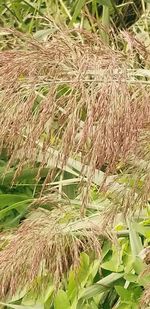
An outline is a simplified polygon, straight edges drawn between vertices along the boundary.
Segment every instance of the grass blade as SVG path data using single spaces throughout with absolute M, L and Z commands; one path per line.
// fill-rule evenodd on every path
M 95 284 L 91 286 L 86 288 L 83 293 L 81 297 L 79 298 L 85 298 L 87 299 L 93 297 L 98 294 L 103 292 L 111 288 L 116 281 L 123 277 L 124 273 L 112 273 L 106 277 L 102 279 L 98 282 Z

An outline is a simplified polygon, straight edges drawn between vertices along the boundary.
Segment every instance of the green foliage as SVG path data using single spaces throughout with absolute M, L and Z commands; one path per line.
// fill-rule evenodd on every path
M 117 27 L 128 27 L 128 25 L 131 25 L 140 17 L 143 7 L 143 11 L 146 5 L 144 1 L 140 0 L 136 0 L 133 5 L 127 1 L 109 0 L 99 0 L 101 1 L 93 0 L 88 1 L 86 0 L 78 0 L 74 1 L 60 0 L 51 0 L 51 2 L 44 0 L 36 0 L 32 1 L 28 0 L 23 0 L 19 1 L 15 0 L 1 0 L 0 5 L 0 15 L 1 13 L 0 22 L 2 26 L 15 27 L 21 31 L 30 33 L 37 32 L 37 36 L 41 36 L 46 37 L 51 33 L 51 29 L 47 29 L 51 24 L 51 17 L 53 17 L 56 22 L 61 22 L 65 23 L 70 26 L 76 26 L 80 25 L 87 29 L 94 30 L 99 28 L 99 22 L 101 21 L 106 31 L 108 30 L 109 24 L 113 19 L 113 25 L 115 22 Z
M 112 303 L 118 308 L 138 308 L 139 300 L 143 292 L 143 287 L 145 287 L 149 281 L 149 276 L 143 276 L 141 275 L 145 267 L 144 262 L 140 259 L 139 255 L 149 238 L 148 230 L 149 228 L 149 221 L 147 216 L 144 220 L 133 220 L 123 224 L 118 224 L 115 229 L 116 235 L 118 234 L 118 241 L 114 244 L 109 241 L 104 241 L 101 254 L 101 258 L 96 259 L 90 256 L 85 253 L 81 253 L 79 266 L 75 269 L 70 269 L 69 273 L 65 281 L 62 281 L 61 286 L 55 296 L 53 284 L 48 281 L 40 297 L 34 296 L 34 292 L 25 291 L 23 296 L 15 296 L 9 300 L 12 304 L 7 305 L 12 308 L 21 308 L 27 304 L 32 308 L 53 308 L 53 304 L 55 309 L 62 307 L 70 309 L 86 308 L 105 308 L 106 303 L 111 309 Z M 41 171 L 41 179 L 38 186 L 35 181 L 38 170 L 38 168 L 33 169 L 25 168 L 12 186 L 12 180 L 14 177 L 15 167 L 13 167 L 7 171 L 6 177 L 2 178 L 1 184 L 0 205 L 0 210 L 1 228 L 5 229 L 15 227 L 19 224 L 20 220 L 25 218 L 29 211 L 28 206 L 33 202 L 40 192 L 40 187 L 47 174 L 47 169 Z M 95 204 L 99 199 L 99 195 L 94 186 L 92 194 Z M 71 183 L 66 173 L 68 183 L 72 188 L 76 185 Z M 2 164 L 4 170 L 6 166 L 5 160 Z M 128 231 L 125 237 L 123 230 Z M 110 295 L 115 295 L 114 300 Z M 1 247 L 5 246 L 3 242 Z
M 7 159 L 2 157 L 0 167 L 1 176 L 0 177 L 0 230 L 2 230 L 18 226 L 22 219 L 24 219 L 28 213 L 28 207 L 34 200 L 34 199 L 38 197 L 40 192 L 42 183 L 46 177 L 48 172 L 48 168 L 43 168 L 40 172 L 40 179 L 37 185 L 36 181 L 36 177 L 38 173 L 39 167 L 32 168 L 28 167 L 24 168 L 20 175 L 16 179 L 14 179 L 16 171 L 16 167 L 14 166 L 8 169 L 7 166 Z
M 48 281 L 40 297 L 34 296 L 34 293 L 24 291 L 24 296 L 18 295 L 19 304 L 15 305 L 14 301 L 17 301 L 17 295 L 8 301 L 11 303 L 8 306 L 12 308 L 21 308 L 27 304 L 33 308 L 53 308 L 53 303 L 55 309 L 64 308 L 72 309 L 85 308 L 105 308 L 106 303 L 110 309 L 113 303 L 114 308 L 138 308 L 140 299 L 143 293 L 143 288 L 146 287 L 149 280 L 149 276 L 142 275 L 145 265 L 138 254 L 143 250 L 143 246 L 141 242 L 143 236 L 137 232 L 133 234 L 133 230 L 130 223 L 130 227 L 126 236 L 118 235 L 118 240 L 115 245 L 108 241 L 104 241 L 101 254 L 101 258 L 95 259 L 85 253 L 81 253 L 79 265 L 74 269 L 70 269 L 69 273 L 66 279 L 61 282 L 61 286 L 55 296 L 53 284 Z M 144 221 L 141 221 L 140 226 L 144 228 Z M 141 244 L 139 253 L 139 243 Z M 134 221 L 132 225 L 137 224 Z M 115 295 L 114 299 L 111 295 Z M 145 237 L 144 242 L 147 241 Z

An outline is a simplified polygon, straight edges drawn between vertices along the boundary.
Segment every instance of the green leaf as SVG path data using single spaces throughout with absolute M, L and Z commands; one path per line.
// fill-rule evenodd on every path
M 101 268 L 115 272 L 122 272 L 124 269 L 123 265 L 119 264 L 117 260 L 114 258 L 113 257 L 110 261 L 106 262 L 101 265 Z
M 81 11 L 86 1 L 87 0 L 78 0 L 75 6 L 74 12 L 71 20 L 69 24 L 69 26 L 71 26 L 75 23 L 77 18 L 81 13 Z
M 142 250 L 143 248 L 142 244 L 141 239 L 138 233 L 135 231 L 133 223 L 129 221 L 128 223 L 129 229 L 129 234 L 131 249 L 133 258 L 136 259 L 136 258 Z
M 29 306 L 17 305 L 9 303 L 6 303 L 0 302 L 0 304 L 4 306 L 8 306 L 9 308 L 18 309 L 44 309 L 44 305 L 37 305 Z
M 91 269 L 90 266 L 89 257 L 87 254 L 83 253 L 81 253 L 80 258 L 80 265 L 78 269 L 74 271 L 70 271 L 69 276 L 67 293 L 68 297 L 71 302 L 77 297 L 82 287 L 84 287 L 87 281 L 89 276 L 94 269 Z M 92 268 L 92 265 L 91 266 Z
M 106 239 L 102 248 L 102 254 L 101 255 L 103 260 L 104 258 L 110 250 L 111 250 L 112 246 L 111 242 L 107 240 Z
M 145 263 L 138 257 L 136 257 L 133 262 L 133 267 L 137 275 L 138 274 L 139 274 L 144 271 L 145 267 Z
M 29 197 L 25 195 L 17 194 L 18 195 L 14 194 L 0 194 L 0 209 L 2 209 L 6 206 L 13 205 L 11 204 L 17 203 L 21 201 L 27 200 Z
M 0 211 L 0 219 L 1 219 L 10 211 L 14 209 L 17 209 L 20 213 L 20 209 L 22 213 L 23 208 L 24 210 L 28 204 L 32 202 L 33 199 L 27 199 L 22 201 L 21 201 L 11 205 L 5 208 Z
M 79 284 L 82 286 L 84 286 L 86 282 L 88 277 L 88 273 L 90 265 L 89 256 L 85 253 L 81 253 L 80 258 L 80 264 L 78 272 L 78 276 L 77 276 Z
M 102 263 L 101 267 L 104 269 L 105 269 L 115 272 L 122 272 L 124 270 L 124 266 L 122 264 L 122 259 L 121 252 L 122 254 L 121 249 L 118 255 L 118 251 L 113 245 L 113 250 L 111 259 L 110 260 L 103 263 Z
M 19 183 L 25 183 L 32 184 L 34 183 L 35 185 L 35 181 L 38 171 L 40 170 L 37 168 L 27 168 L 23 170 L 20 175 L 19 174 L 16 180 L 16 186 Z M 14 178 L 15 171 L 12 167 L 5 175 L 5 177 L 3 177 L 3 173 L 1 173 L 2 176 L 0 178 L 0 184 L 4 186 L 11 186 L 13 178 Z M 40 173 L 40 177 L 46 177 L 48 172 L 48 168 L 43 168 Z
M 136 308 L 135 304 L 136 305 L 139 304 L 139 299 L 142 293 L 143 292 L 141 287 L 134 284 L 133 285 L 131 284 L 128 289 L 123 288 L 125 287 L 119 286 L 115 286 L 115 289 L 117 293 L 120 297 L 121 302 L 126 303 L 132 307 L 130 308 Z
M 121 286 L 115 286 L 115 289 L 117 293 L 120 297 L 122 301 L 130 301 L 132 298 L 132 292 L 128 290 Z
M 99 281 L 95 284 L 85 289 L 84 290 L 81 295 L 80 298 L 84 298 L 87 299 L 93 297 L 98 294 L 104 292 L 108 290 L 113 286 L 116 281 L 123 277 L 124 273 L 111 273 L 111 274 L 105 277 Z
M 67 292 L 62 291 L 64 290 L 59 290 L 55 298 L 54 303 L 54 309 L 71 309 L 68 297 L 66 293 Z
M 73 300 L 77 297 L 79 288 L 77 284 L 76 277 L 75 278 L 75 273 L 74 271 L 70 271 L 69 274 L 68 285 L 67 294 L 70 301 L 73 302 Z
M 90 266 L 89 271 L 88 284 L 92 284 L 93 280 L 97 273 L 100 265 L 100 259 L 98 260 L 94 260 L 94 261 Z
M 50 297 L 54 291 L 54 287 L 55 286 L 51 285 L 46 289 L 44 297 L 44 302 L 45 304 Z
M 94 261 L 89 267 L 89 257 L 84 253 L 82 253 L 80 258 L 81 262 L 79 269 L 80 270 L 70 271 L 69 276 L 67 294 L 70 301 L 74 304 L 76 303 L 78 298 L 79 298 L 83 291 L 83 288 L 87 283 L 88 285 L 93 283 L 93 280 L 99 268 L 100 262 L 100 260 L 94 260 Z
M 138 276 L 136 274 L 128 273 L 130 274 L 125 274 L 124 277 L 125 280 L 131 282 L 136 283 L 138 279 Z

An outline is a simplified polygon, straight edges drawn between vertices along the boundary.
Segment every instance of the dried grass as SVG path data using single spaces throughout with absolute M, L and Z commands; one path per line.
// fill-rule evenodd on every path
M 148 283 L 144 290 L 144 292 L 141 298 L 140 303 L 140 307 L 141 309 L 148 308 L 150 304 L 150 284 Z M 148 247 L 143 250 L 143 258 L 144 262 L 148 265 L 145 268 L 145 269 L 141 275 L 142 277 L 146 276 L 150 274 L 150 248 Z
M 128 60 L 122 53 L 116 52 L 105 46 L 96 34 L 83 33 L 83 42 L 81 43 L 78 38 L 70 33 L 58 31 L 48 43 L 42 44 L 36 41 L 27 40 L 27 50 L 4 51 L 0 53 L 0 123 L 1 129 L 0 144 L 1 148 L 8 147 L 12 162 L 18 155 L 21 148 L 20 162 L 21 166 L 27 161 L 32 163 L 36 160 L 39 150 L 37 146 L 38 142 L 42 141 L 44 154 L 50 146 L 58 148 L 63 166 L 69 156 L 76 156 L 84 163 L 89 165 L 91 172 L 90 179 L 96 168 L 100 169 L 106 164 L 108 171 L 115 169 L 116 165 L 120 160 L 124 160 L 134 153 L 139 145 L 139 139 L 141 132 L 149 122 L 150 116 L 150 108 L 149 103 L 150 95 L 149 86 L 141 83 L 131 83 L 128 73 Z M 50 159 L 45 154 L 45 163 Z
M 149 308 L 150 302 L 150 285 L 149 283 L 145 289 L 140 301 L 139 308 L 144 309 L 145 309 Z
M 40 209 L 33 211 L 28 219 L 25 220 L 14 235 L 7 246 L 0 252 L 0 297 L 2 298 L 13 295 L 17 291 L 21 289 L 25 286 L 29 287 L 34 286 L 36 288 L 35 284 L 37 276 L 42 277 L 43 285 L 45 276 L 49 279 L 53 280 L 57 288 L 60 281 L 70 268 L 70 267 L 75 268 L 79 262 L 80 253 L 83 251 L 88 253 L 91 249 L 99 257 L 101 250 L 101 242 L 99 238 L 102 234 L 107 235 L 103 230 L 103 226 L 95 223 L 90 223 L 90 219 L 86 222 L 70 220 L 70 227 L 69 227 L 67 218 L 68 212 L 73 215 L 73 209 L 66 206 L 61 207 L 61 209 L 56 208 L 51 211 Z M 78 217 L 78 212 L 74 212 L 74 216 Z M 42 290 L 42 282 L 40 287 Z

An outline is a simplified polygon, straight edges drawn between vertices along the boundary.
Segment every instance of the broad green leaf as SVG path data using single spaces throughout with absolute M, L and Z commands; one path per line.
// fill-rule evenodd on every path
M 133 260 L 134 260 L 132 255 L 131 248 L 130 243 L 129 245 L 129 240 L 127 240 L 127 245 L 125 249 L 124 247 L 123 261 L 125 274 L 126 272 L 127 274 L 131 272 L 133 268 Z
M 87 260 L 87 255 L 83 254 L 81 256 L 82 263 L 79 268 L 79 271 L 70 271 L 69 275 L 68 284 L 67 294 L 71 302 L 75 303 L 82 293 L 83 289 L 82 289 L 87 283 L 88 285 L 93 283 L 93 280 L 98 270 L 100 264 L 100 260 L 95 260 L 89 267 L 89 257 Z M 82 268 L 84 269 L 81 269 L 81 265 L 82 265 Z M 85 266 L 87 263 L 87 267 Z
M 80 260 L 80 265 L 79 267 L 77 279 L 80 285 L 83 286 L 84 286 L 87 280 L 88 273 L 90 265 L 89 256 L 85 253 L 81 253 Z
M 74 271 L 70 271 L 69 274 L 68 285 L 67 290 L 67 294 L 70 301 L 73 302 L 77 297 L 79 289 L 78 283 L 76 279 L 76 276 Z
M 88 284 L 92 284 L 93 280 L 97 273 L 100 265 L 100 260 L 94 260 L 94 261 L 90 266 L 89 271 Z
M 138 279 L 138 276 L 136 274 L 128 273 L 130 274 L 125 274 L 124 277 L 124 279 L 130 282 L 136 283 Z
M 101 265 L 102 268 L 108 270 L 115 272 L 122 272 L 124 270 L 124 266 L 119 263 L 118 262 L 115 258 L 112 258 L 110 261 L 106 262 Z
M 137 305 L 139 305 L 139 300 L 143 291 L 142 292 L 142 288 L 139 286 L 137 286 L 133 284 L 134 285 L 129 286 L 129 288 L 127 289 L 123 288 L 125 287 L 119 286 L 115 286 L 115 289 L 117 293 L 120 297 L 121 302 L 126 303 L 128 303 L 130 309 L 130 305 L 132 309 L 133 308 L 138 308 Z
M 95 284 L 85 289 L 84 290 L 81 295 L 80 298 L 84 298 L 87 299 L 93 297 L 98 294 L 104 292 L 108 290 L 113 286 L 116 281 L 123 277 L 124 273 L 111 273 L 111 274 L 105 277 L 99 281 Z
M 100 293 L 102 293 L 108 290 L 109 290 L 109 286 L 107 287 L 108 286 L 104 286 L 100 284 L 95 283 L 97 284 L 91 285 L 93 286 L 88 287 L 85 289 L 84 290 L 81 294 L 80 297 L 86 299 L 87 299 L 91 298 Z
M 87 281 L 91 271 L 89 257 L 87 254 L 83 253 L 81 253 L 80 258 L 80 265 L 78 269 L 74 271 L 70 271 L 69 275 L 69 279 L 67 292 L 68 298 L 72 301 L 76 298 L 81 290 L 85 285 Z
M 117 293 L 120 297 L 122 301 L 128 301 L 132 300 L 132 291 L 128 290 L 121 286 L 115 286 L 115 289 Z
M 71 309 L 68 297 L 65 291 L 61 290 L 59 290 L 55 298 L 54 303 L 54 309 Z
M 101 266 L 104 270 L 105 269 L 115 272 L 122 272 L 124 270 L 124 266 L 122 264 L 122 258 L 121 253 L 122 255 L 121 248 L 119 248 L 120 250 L 118 255 L 118 251 L 117 248 L 113 246 L 113 248 L 112 257 L 107 261 L 101 264 Z

